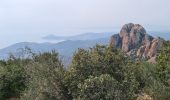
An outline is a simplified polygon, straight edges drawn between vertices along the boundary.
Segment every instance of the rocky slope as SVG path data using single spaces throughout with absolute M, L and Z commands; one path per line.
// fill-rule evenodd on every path
M 120 31 L 120 33 L 113 35 L 110 40 L 110 45 L 114 47 L 119 48 L 130 56 L 133 57 L 143 58 L 150 59 L 147 61 L 154 63 L 155 63 L 155 60 L 157 52 L 161 47 L 162 44 L 164 40 L 162 38 L 158 37 L 153 37 L 147 34 L 146 30 L 140 25 L 138 24 L 128 23 L 130 24 L 125 24 Z

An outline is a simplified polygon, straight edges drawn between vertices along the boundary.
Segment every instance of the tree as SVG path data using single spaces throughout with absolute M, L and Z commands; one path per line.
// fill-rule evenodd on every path
M 72 63 L 65 78 L 65 81 L 69 91 L 70 95 L 72 95 L 73 98 L 77 98 L 80 97 L 81 91 L 81 90 L 78 86 L 79 84 L 83 84 L 90 76 L 96 77 L 100 77 L 101 75 L 105 75 L 105 74 L 109 75 L 119 83 L 119 90 L 121 94 L 121 99 L 131 99 L 135 98 L 137 93 L 138 87 L 138 82 L 137 82 L 133 72 L 131 72 L 127 71 L 129 67 L 128 65 L 129 59 L 123 53 L 116 49 L 109 47 L 96 45 L 96 46 L 92 48 L 89 50 L 80 49 L 74 54 L 73 58 Z M 98 94 L 102 94 L 99 90 L 98 93 Z
M 0 68 L 0 99 L 3 100 L 13 98 L 20 98 L 20 96 L 22 92 L 23 91 L 24 91 L 26 87 L 25 83 L 27 78 L 26 76 L 26 72 L 24 68 L 25 62 L 25 60 L 23 60 L 15 58 L 16 59 L 10 59 L 6 61 L 1 61 Z
M 31 61 L 28 65 L 27 68 L 28 68 L 27 71 L 30 78 L 29 77 L 28 88 L 24 93 L 24 94 L 22 98 L 23 100 L 27 99 L 26 100 L 68 100 L 67 89 L 63 83 L 64 76 L 65 72 L 65 70 L 62 63 L 61 62 L 58 55 L 59 54 L 54 51 L 50 52 L 48 52 L 36 55 L 34 55 Z
M 163 83 L 162 86 L 165 92 L 163 96 L 164 96 L 165 100 L 166 99 L 170 98 L 170 41 L 164 41 L 163 45 L 160 51 L 159 52 L 157 59 L 157 68 L 156 70 L 159 77 L 159 80 L 162 80 L 159 82 Z
M 157 58 L 157 65 L 158 67 L 157 68 L 158 74 L 160 78 L 164 83 L 165 85 L 170 86 L 170 41 L 166 41 L 163 43 L 163 47 L 161 49 Z

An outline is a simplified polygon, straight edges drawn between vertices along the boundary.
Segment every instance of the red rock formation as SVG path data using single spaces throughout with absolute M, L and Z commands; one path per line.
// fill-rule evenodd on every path
M 156 55 L 158 50 L 161 46 L 163 41 L 163 39 L 159 38 L 154 38 L 146 33 L 146 31 L 141 25 L 137 24 L 129 23 L 130 24 L 125 24 L 122 28 L 120 32 L 121 33 L 116 34 L 111 37 L 110 44 L 111 45 L 114 47 L 122 49 L 125 52 L 129 55 L 135 55 L 137 57 L 150 58 L 154 59 Z

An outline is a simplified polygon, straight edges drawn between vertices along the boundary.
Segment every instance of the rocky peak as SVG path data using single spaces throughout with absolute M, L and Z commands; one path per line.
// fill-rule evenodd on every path
M 122 51 L 123 51 L 130 55 L 135 55 L 137 57 L 151 58 L 155 57 L 158 50 L 161 46 L 163 41 L 163 39 L 159 38 L 155 38 L 147 34 L 146 31 L 141 25 L 137 24 L 129 23 L 130 24 L 125 24 L 120 31 L 120 33 L 113 35 L 110 40 L 110 45 L 114 47 L 122 49 Z

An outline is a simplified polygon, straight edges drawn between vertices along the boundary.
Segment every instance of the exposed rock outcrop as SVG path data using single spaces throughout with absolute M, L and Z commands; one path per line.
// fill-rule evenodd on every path
M 137 98 L 137 100 L 153 100 L 153 98 L 149 95 L 145 93 L 140 94 Z
M 125 24 L 122 28 L 120 32 L 120 33 L 113 35 L 110 40 L 110 45 L 114 47 L 119 48 L 126 53 L 131 56 L 132 55 L 137 57 L 150 59 L 151 57 L 153 61 L 153 59 L 156 56 L 157 52 L 160 48 L 164 40 L 159 37 L 157 38 L 155 38 L 147 34 L 146 31 L 141 25 L 137 24 L 129 23 L 130 24 Z

